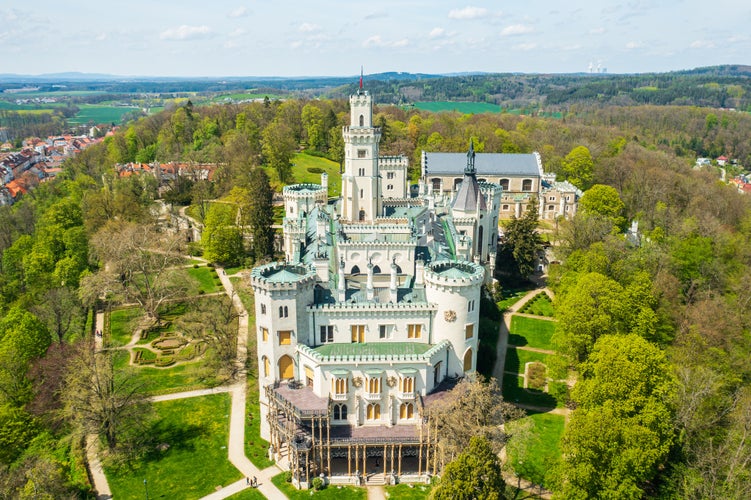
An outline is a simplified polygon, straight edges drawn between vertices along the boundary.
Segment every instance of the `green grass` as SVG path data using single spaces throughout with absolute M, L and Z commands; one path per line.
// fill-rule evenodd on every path
M 401 500 L 421 500 L 426 499 L 429 497 L 432 487 L 431 485 L 418 484 L 414 485 L 406 484 L 400 484 L 393 486 L 385 486 L 386 494 L 387 498 L 391 498 Z
M 110 327 L 108 345 L 112 347 L 116 347 L 123 346 L 129 343 L 132 337 L 135 320 L 143 316 L 143 309 L 136 307 L 112 310 L 110 314 Z
M 534 428 L 524 443 L 517 447 L 513 445 L 507 448 L 509 462 L 515 470 L 524 478 L 537 484 L 550 484 L 549 474 L 553 466 L 561 457 L 560 442 L 565 426 L 565 416 L 546 413 L 538 413 L 528 417 L 534 424 Z
M 491 377 L 497 356 L 496 348 L 498 339 L 499 327 L 499 322 L 481 316 L 479 323 L 479 342 L 477 362 L 477 371 L 487 377 Z
M 511 322 L 511 326 L 509 340 L 509 344 L 520 346 L 527 346 L 542 349 L 553 350 L 551 339 L 555 329 L 555 322 L 546 320 L 513 315 Z
M 120 123 L 124 114 L 139 110 L 139 108 L 133 107 L 111 106 L 95 105 L 81 104 L 79 107 L 79 112 L 67 121 L 73 124 L 87 124 L 90 120 L 97 124 L 102 123 Z
M 313 498 L 324 500 L 366 500 L 368 491 L 364 488 L 360 488 L 348 486 L 343 486 L 331 485 L 320 491 L 316 492 L 312 490 L 297 490 L 292 484 L 285 481 L 285 472 L 272 477 L 272 483 L 278 487 L 289 499 L 298 500 Z
M 525 365 L 526 363 L 535 361 L 547 364 L 549 359 L 553 357 L 553 355 L 520 349 L 517 349 L 512 346 L 508 346 L 506 353 L 504 368 L 504 371 L 509 372 L 515 372 L 519 374 L 523 374 Z
M 228 500 L 260 500 L 266 498 L 258 489 L 249 487 L 231 496 L 227 497 Z
M 226 275 L 230 276 L 247 269 L 247 267 L 243 266 L 235 266 L 233 267 L 228 267 L 224 268 L 226 273 Z
M 186 269 L 188 274 L 198 285 L 197 293 L 214 293 L 222 290 L 222 286 L 216 284 L 216 278 L 218 278 L 216 271 L 212 268 L 205 266 L 195 268 L 191 267 Z
M 251 92 L 247 93 L 241 93 L 223 94 L 216 96 L 211 99 L 214 102 L 224 102 L 228 98 L 234 100 L 265 99 L 263 98 L 267 97 L 273 101 L 273 100 L 282 98 L 282 96 L 274 94 L 266 94 L 254 93 Z
M 562 406 L 564 402 L 559 402 L 551 395 L 541 391 L 523 388 L 523 377 L 506 373 L 503 378 L 502 387 L 502 393 L 505 400 L 512 403 L 518 403 L 536 406 L 543 408 L 554 408 L 558 406 Z
M 159 417 L 148 432 L 155 444 L 166 444 L 170 447 L 164 451 L 154 449 L 142 458 L 130 461 L 125 466 L 105 468 L 114 499 L 141 499 L 145 497 L 144 479 L 147 483 L 149 498 L 192 499 L 210 494 L 219 486 L 225 486 L 242 478 L 242 474 L 229 462 L 227 452 L 229 425 L 230 399 L 228 394 L 213 395 L 156 403 L 152 406 Z
M 554 317 L 555 313 L 554 308 L 549 296 L 545 292 L 541 292 L 523 306 L 519 312 L 529 314 L 547 317 Z
M 339 196 L 341 192 L 341 176 L 339 172 L 339 164 L 326 158 L 311 155 L 304 153 L 297 153 L 292 159 L 292 175 L 293 181 L 289 183 L 308 183 L 321 184 L 321 174 L 309 171 L 309 169 L 320 169 L 328 173 L 328 180 L 329 186 L 328 193 L 330 197 Z M 277 191 L 281 191 L 281 185 L 276 171 L 270 168 L 265 169 L 271 180 L 272 187 Z
M 529 289 L 519 289 L 503 290 L 503 299 L 497 303 L 499 310 L 502 312 L 506 311 L 508 308 L 512 306 L 521 299 L 528 293 Z
M 167 368 L 157 368 L 149 366 L 130 367 L 135 376 L 136 381 L 141 384 L 145 392 L 151 395 L 179 392 L 216 386 L 223 381 L 216 378 L 215 374 L 211 373 L 206 369 L 202 360 L 181 363 Z M 129 369 L 130 352 L 123 350 L 118 350 L 114 356 L 114 366 L 116 370 Z
M 477 102 L 459 102 L 437 101 L 431 101 L 429 102 L 415 102 L 414 107 L 418 109 L 434 112 L 451 111 L 457 111 L 464 114 L 493 113 L 500 113 L 503 109 L 496 104 Z

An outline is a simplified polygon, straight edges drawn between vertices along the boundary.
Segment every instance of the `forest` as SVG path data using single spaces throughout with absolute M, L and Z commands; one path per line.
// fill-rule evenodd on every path
M 694 106 L 621 105 L 572 105 L 561 120 L 508 114 L 433 113 L 387 105 L 376 106 L 373 119 L 382 130 L 381 154 L 407 154 L 416 180 L 420 151 L 464 151 L 472 138 L 476 152 L 540 152 L 545 169 L 573 182 L 585 192 L 578 215 L 560 223 L 551 238 L 559 264 L 550 269 L 549 286 L 555 290 L 559 321 L 554 340 L 579 378 L 570 395 L 573 412 L 562 441 L 563 459 L 552 467 L 545 485 L 561 498 L 748 498 L 751 494 L 749 430 L 751 426 L 751 324 L 744 314 L 751 296 L 751 200 L 721 181 L 717 168 L 693 169 L 696 156 L 726 155 L 738 160 L 737 173 L 751 163 L 751 116 L 742 112 Z M 0 207 L 0 413 L 0 496 L 7 498 L 88 498 L 92 494 L 83 465 L 83 424 L 69 410 L 78 357 L 70 354 L 92 336 L 91 312 L 96 303 L 97 277 L 102 277 L 106 255 L 118 255 L 118 248 L 108 249 L 126 229 L 156 227 L 154 203 L 160 194 L 168 203 L 200 206 L 214 198 L 251 206 L 269 184 L 275 189 L 295 181 L 291 163 L 300 151 L 342 162 L 341 128 L 348 120 L 348 103 L 342 99 L 289 99 L 198 107 L 190 103 L 130 123 L 113 136 L 67 161 L 60 178 L 42 185 L 11 207 Z M 175 182 L 160 191 L 153 177 L 116 177 L 115 163 L 173 161 L 220 164 L 211 182 Z M 196 243 L 194 250 L 207 252 L 218 262 L 247 265 L 269 257 L 269 240 L 259 234 L 256 247 L 247 247 L 232 233 L 229 253 Z M 624 238 L 627 223 L 639 221 L 639 240 Z M 112 452 L 135 453 L 124 439 L 113 442 Z M 222 215 L 205 213 L 207 227 Z M 255 221 L 268 221 L 261 210 L 252 215 Z M 225 235 L 226 222 L 217 222 L 218 234 Z

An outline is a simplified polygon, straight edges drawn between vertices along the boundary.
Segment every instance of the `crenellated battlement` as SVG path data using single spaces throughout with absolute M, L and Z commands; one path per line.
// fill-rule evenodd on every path
M 269 290 L 294 290 L 308 285 L 312 286 L 315 282 L 316 276 L 315 270 L 310 269 L 306 266 L 294 264 L 288 264 L 276 262 L 254 268 L 251 272 L 250 278 L 252 286 Z
M 437 286 L 475 286 L 483 282 L 484 278 L 485 269 L 478 264 L 465 261 L 444 261 L 433 262 L 425 271 L 425 283 Z

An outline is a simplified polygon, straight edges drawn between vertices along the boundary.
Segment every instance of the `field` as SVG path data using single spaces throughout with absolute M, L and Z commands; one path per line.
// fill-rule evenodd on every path
M 502 111 L 501 107 L 495 104 L 475 102 L 459 102 L 437 101 L 429 102 L 414 102 L 415 108 L 432 112 L 451 111 L 457 111 L 466 114 L 491 113 L 498 113 Z
M 86 124 L 91 121 L 96 124 L 103 123 L 114 123 L 119 124 L 124 114 L 140 109 L 133 107 L 114 106 L 92 105 L 83 104 L 79 106 L 79 112 L 73 117 L 68 120 L 71 124 Z
M 552 350 L 551 338 L 555 330 L 555 322 L 552 321 L 514 315 L 512 319 L 509 339 L 509 343 L 518 346 L 527 346 L 542 349 Z
M 265 99 L 267 97 L 271 100 L 279 99 L 282 96 L 274 94 L 265 94 L 249 92 L 247 93 L 242 93 L 224 94 L 216 96 L 211 99 L 212 102 L 223 102 L 229 99 L 236 101 Z
M 218 486 L 225 486 L 242 478 L 242 474 L 228 461 L 227 451 L 229 424 L 230 398 L 227 394 L 212 395 L 157 403 L 152 404 L 158 418 L 147 431 L 154 443 L 154 448 L 139 459 L 131 460 L 119 467 L 107 467 L 105 470 L 114 498 L 122 499 L 163 498 L 177 499 L 198 498 L 213 493 Z
M 554 317 L 555 313 L 551 299 L 545 292 L 541 292 L 523 306 L 519 312 L 527 314 L 549 317 Z
M 310 183 L 321 184 L 321 171 L 326 171 L 329 175 L 329 188 L 328 193 L 330 197 L 339 196 L 341 192 L 341 175 L 339 172 L 339 164 L 326 158 L 311 155 L 304 153 L 297 153 L 292 159 L 292 180 L 289 184 L 298 183 Z M 277 191 L 281 191 L 282 184 L 279 181 L 276 171 L 270 168 L 265 168 L 266 171 L 269 176 L 273 188 Z
M 560 441 L 565 425 L 565 416 L 546 413 L 538 413 L 525 418 L 534 423 L 533 431 L 520 443 L 511 444 L 507 449 L 509 460 L 515 472 L 519 473 L 522 477 L 536 484 L 546 485 L 551 480 L 548 476 L 553 466 L 561 457 Z

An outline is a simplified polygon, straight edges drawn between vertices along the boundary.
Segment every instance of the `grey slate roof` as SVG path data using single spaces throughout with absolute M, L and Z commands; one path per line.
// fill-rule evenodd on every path
M 475 167 L 478 176 L 489 175 L 515 175 L 536 176 L 540 175 L 536 154 L 485 153 L 475 153 Z M 424 158 L 427 163 L 427 175 L 462 175 L 466 164 L 466 153 L 425 152 Z
M 463 180 L 459 187 L 458 191 L 452 205 L 452 209 L 467 212 L 473 212 L 477 210 L 479 204 L 481 210 L 486 210 L 486 203 L 483 195 L 479 189 L 478 183 L 474 175 L 465 173 Z

